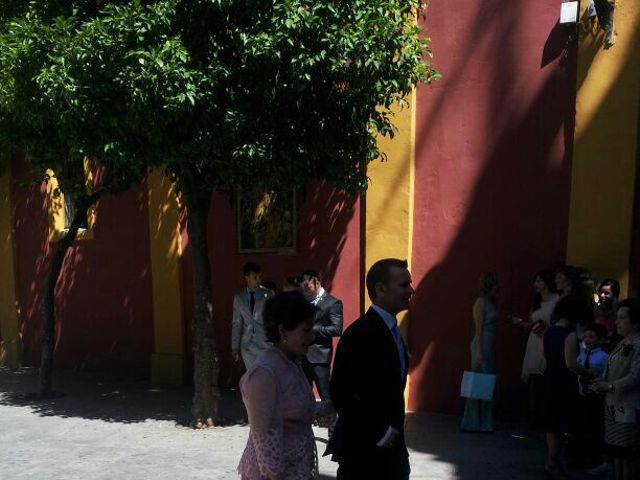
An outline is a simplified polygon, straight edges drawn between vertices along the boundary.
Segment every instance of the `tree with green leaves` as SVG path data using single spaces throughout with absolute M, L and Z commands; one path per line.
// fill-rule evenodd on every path
M 47 170 L 53 171 L 65 196 L 73 199 L 73 217 L 64 234 L 53 244 L 48 260 L 48 270 L 43 288 L 40 312 L 42 327 L 41 358 L 39 376 L 39 394 L 46 397 L 52 394 L 52 379 L 55 336 L 55 291 L 66 256 L 87 216 L 88 209 L 104 195 L 119 193 L 140 182 L 151 167 L 144 143 L 144 136 L 132 137 L 135 132 L 127 131 L 127 141 L 118 141 L 122 132 L 116 128 L 122 112 L 117 111 L 87 113 L 91 98 L 77 98 L 74 107 L 65 104 L 64 100 L 54 96 L 54 90 L 49 87 L 57 58 L 75 35 L 82 20 L 76 16 L 78 12 L 64 11 L 53 2 L 4 2 L 0 8 L 0 135 L 0 163 L 6 162 L 15 151 L 27 155 L 34 171 L 34 179 L 49 180 Z M 85 171 L 87 159 L 92 159 L 92 166 L 100 170 L 99 182 L 87 188 Z M 89 116 L 100 113 L 104 122 L 112 127 L 111 132 L 103 125 L 94 124 Z M 100 10 L 94 5 L 94 13 Z M 88 7 L 83 13 L 91 13 Z
M 325 179 L 355 194 L 367 188 L 366 164 L 380 158 L 377 135 L 393 135 L 393 108 L 404 106 L 407 96 L 418 82 L 434 80 L 437 74 L 428 61 L 428 39 L 422 36 L 417 21 L 423 7 L 418 0 L 360 0 L 320 2 L 309 0 L 177 0 L 108 2 L 87 14 L 85 1 L 48 23 L 60 39 L 38 66 L 37 85 L 41 96 L 72 119 L 75 126 L 63 136 L 77 139 L 83 153 L 100 159 L 113 150 L 134 151 L 137 158 L 147 157 L 141 165 L 162 165 L 178 186 L 187 206 L 189 239 L 194 263 L 194 317 L 192 321 L 195 389 L 192 411 L 196 426 L 213 425 L 218 399 L 218 370 L 212 309 L 211 268 L 206 229 L 212 192 L 219 188 L 238 187 L 277 191 L 295 186 L 303 188 L 313 179 Z

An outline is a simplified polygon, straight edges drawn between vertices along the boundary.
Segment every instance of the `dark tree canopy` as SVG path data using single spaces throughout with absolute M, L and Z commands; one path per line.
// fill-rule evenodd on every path
M 376 134 L 393 134 L 391 106 L 400 103 L 418 81 L 434 79 L 436 73 L 423 58 L 430 53 L 415 21 L 421 4 L 408 0 L 370 0 L 319 2 L 311 0 L 201 1 L 165 0 L 161 1 L 99 2 L 86 0 L 81 2 L 30 1 L 23 13 L 5 27 L 0 67 L 18 76 L 13 106 L 41 138 L 23 143 L 38 156 L 59 156 L 58 150 L 101 158 L 116 171 L 129 169 L 133 158 L 146 157 L 142 164 L 164 165 L 180 179 L 185 163 L 196 169 L 201 179 L 217 186 L 242 184 L 257 175 L 268 184 L 302 184 L 320 176 L 355 191 L 366 186 L 365 164 L 379 157 Z
M 105 168 L 103 191 L 114 193 L 139 182 L 151 168 L 161 167 L 174 179 L 185 196 L 189 219 L 188 226 L 194 266 L 194 302 L 193 337 L 195 390 L 193 412 L 198 424 L 211 423 L 215 413 L 218 367 L 213 329 L 210 269 L 207 244 L 207 221 L 211 192 L 218 187 L 248 186 L 275 189 L 303 186 L 319 177 L 354 193 L 367 188 L 366 164 L 381 157 L 377 144 L 378 135 L 393 135 L 393 113 L 418 82 L 434 80 L 437 74 L 428 61 L 428 39 L 421 36 L 417 21 L 423 7 L 420 0 L 255 0 L 64 1 L 36 0 L 0 2 L 0 111 L 0 147 L 6 152 L 20 147 L 38 168 L 53 168 L 65 192 L 83 192 L 84 158 L 93 158 Z M 50 311 L 45 315 L 50 335 L 53 328 L 52 297 L 57 276 L 49 284 Z

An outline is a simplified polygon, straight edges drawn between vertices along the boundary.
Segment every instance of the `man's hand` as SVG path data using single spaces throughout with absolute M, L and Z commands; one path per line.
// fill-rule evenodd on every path
M 240 360 L 240 355 L 238 350 L 234 349 L 232 351 L 232 357 L 235 362 L 239 362 Z

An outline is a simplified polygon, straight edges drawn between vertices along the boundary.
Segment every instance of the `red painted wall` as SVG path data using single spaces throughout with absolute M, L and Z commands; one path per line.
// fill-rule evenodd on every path
M 245 285 L 241 269 L 246 262 L 255 261 L 263 268 L 263 281 L 274 281 L 280 290 L 287 276 L 296 275 L 309 268 L 319 271 L 324 280 L 325 288 L 344 302 L 345 326 L 360 315 L 360 209 L 358 200 L 350 197 L 326 184 L 319 184 L 310 188 L 304 198 L 298 204 L 298 225 L 297 252 L 294 256 L 268 253 L 254 254 L 239 254 L 238 249 L 236 213 L 234 202 L 219 193 L 213 196 L 209 223 L 210 249 L 212 268 L 213 305 L 217 346 L 221 364 L 220 386 L 234 386 L 243 371 L 231 361 L 230 339 L 233 295 Z M 183 261 L 183 277 L 187 349 L 191 358 L 190 324 L 193 312 L 193 288 L 191 258 L 188 246 L 188 237 L 183 227 L 184 254 Z M 190 379 L 192 366 L 188 365 L 188 375 Z
M 67 255 L 56 294 L 57 337 L 55 351 L 55 366 L 73 368 L 106 369 L 113 371 L 130 371 L 146 375 L 150 370 L 150 359 L 153 348 L 153 313 L 150 270 L 148 221 L 146 191 L 145 186 L 114 197 L 106 197 L 98 203 L 94 239 L 78 241 Z M 25 362 L 29 365 L 39 365 L 40 326 L 39 311 L 42 287 L 47 273 L 50 245 L 47 240 L 48 226 L 46 198 L 43 186 L 34 183 L 26 163 L 17 159 L 13 164 L 12 204 L 15 227 L 17 288 L 24 345 Z
M 495 0 L 432 0 L 429 4 L 427 31 L 433 40 L 434 62 L 444 79 L 418 89 L 413 273 L 416 292 L 410 318 L 410 348 L 413 358 L 410 409 L 459 413 L 463 405 L 458 393 L 462 372 L 470 366 L 469 346 L 473 335 L 472 305 L 479 292 L 479 278 L 483 271 L 497 271 L 502 283 L 499 301 L 502 314 L 527 315 L 532 293 L 530 283 L 537 270 L 562 263 L 565 256 L 570 185 L 570 165 L 573 131 L 576 58 L 575 41 L 569 38 L 573 28 L 557 25 L 561 1 Z M 501 412 L 521 412 L 525 409 L 518 378 L 527 334 L 501 321 L 497 341 L 498 401 Z

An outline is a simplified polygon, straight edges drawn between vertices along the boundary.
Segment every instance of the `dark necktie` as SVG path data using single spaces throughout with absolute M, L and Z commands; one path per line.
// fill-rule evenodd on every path
M 586 369 L 590 369 L 590 360 L 591 350 L 588 350 L 586 356 L 584 364 L 584 368 Z
M 587 395 L 591 393 L 590 386 L 591 380 L 586 377 L 579 377 L 579 381 L 581 388 L 581 392 L 583 395 Z M 586 370 L 590 368 L 590 360 L 591 350 L 587 350 L 583 366 Z
M 249 300 L 250 312 L 252 316 L 254 314 L 255 302 L 255 292 L 253 291 L 249 291 L 250 298 Z

